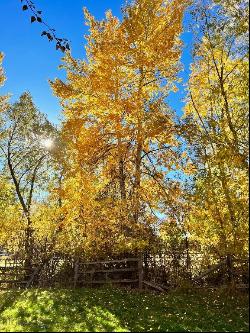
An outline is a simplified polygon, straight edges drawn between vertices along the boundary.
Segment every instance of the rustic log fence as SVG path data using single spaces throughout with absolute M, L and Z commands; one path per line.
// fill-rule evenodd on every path
M 150 254 L 148 252 L 145 256 L 144 271 L 144 277 L 147 281 L 152 282 L 164 289 L 178 288 L 182 286 L 199 287 L 217 287 L 233 285 L 237 288 L 248 288 L 249 280 L 249 260 L 247 259 L 236 258 L 230 255 L 223 258 L 215 258 L 211 257 L 205 258 L 198 252 L 191 252 L 187 253 L 183 252 L 172 252 L 170 253 Z
M 232 283 L 239 287 L 247 288 L 249 280 L 248 260 L 237 259 L 229 257 L 222 259 L 207 267 L 201 262 L 199 267 L 197 261 L 193 265 L 190 261 L 188 265 L 185 260 L 185 255 L 176 253 L 171 255 L 167 253 L 156 255 L 146 253 L 137 257 L 112 260 L 87 262 L 78 258 L 74 258 L 55 256 L 42 261 L 36 265 L 30 270 L 25 269 L 24 261 L 14 258 L 9 258 L 1 260 L 0 269 L 0 289 L 39 287 L 68 287 L 72 288 L 85 287 L 94 287 L 106 285 L 125 286 L 132 288 L 144 288 L 153 289 L 160 292 L 180 286 L 185 283 L 198 287 L 208 287 L 219 286 Z
M 87 262 L 77 262 L 75 266 L 74 287 L 80 286 L 82 287 L 87 286 L 102 285 L 109 284 L 128 285 L 132 285 L 136 286 L 140 289 L 142 289 L 142 281 L 143 267 L 142 258 L 127 258 L 120 260 L 105 261 Z
M 24 266 L 24 262 L 15 258 L 6 258 L 1 260 L 0 271 L 0 289 L 5 289 L 16 288 L 25 287 L 27 283 L 29 277 L 31 276 L 32 272 Z

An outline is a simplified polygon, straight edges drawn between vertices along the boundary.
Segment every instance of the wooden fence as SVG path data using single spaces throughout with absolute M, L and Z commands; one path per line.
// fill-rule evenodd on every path
M 0 267 L 0 289 L 18 288 L 34 286 L 43 287 L 54 287 L 58 286 L 69 287 L 91 287 L 97 285 L 103 285 L 107 284 L 114 285 L 129 285 L 133 287 L 141 289 L 143 281 L 143 268 L 142 257 L 137 258 L 128 258 L 120 260 L 115 260 L 91 262 L 82 262 L 76 259 L 73 263 L 59 258 L 52 259 L 41 267 L 34 267 L 32 271 L 27 272 L 24 266 L 23 262 L 15 260 L 9 259 Z
M 225 258 L 204 258 L 200 253 L 196 252 L 192 253 L 181 252 L 163 253 L 158 254 L 146 253 L 144 260 L 144 279 L 162 287 L 165 289 L 169 289 L 187 285 L 198 287 L 218 287 L 233 284 L 237 287 L 241 287 L 248 288 L 249 280 L 249 260 L 245 259 L 235 258 L 229 255 Z
M 10 258 L 6 257 L 8 258 L 1 259 L 0 270 L 0 289 L 5 289 L 16 288 L 25 287 L 32 272 L 24 267 L 24 262 L 15 258 Z
M 235 285 L 247 287 L 249 279 L 248 272 L 248 261 L 244 260 L 228 258 L 218 261 L 208 267 L 202 265 L 197 270 L 197 262 L 193 267 L 189 261 L 187 265 L 184 255 L 153 255 L 145 254 L 138 257 L 104 261 L 86 262 L 82 261 L 78 258 L 56 257 L 49 258 L 41 263 L 36 265 L 32 270 L 25 269 L 24 261 L 13 258 L 9 258 L 1 260 L 0 271 L 0 289 L 31 287 L 68 287 L 72 288 L 83 287 L 93 287 L 105 285 L 128 286 L 141 289 L 144 287 L 159 291 L 163 291 L 177 287 L 188 281 L 194 286 L 200 286 L 207 287 L 224 285 L 234 281 Z
M 89 286 L 109 284 L 113 285 L 114 284 L 124 284 L 137 286 L 140 290 L 142 288 L 143 274 L 143 268 L 142 257 L 140 258 L 128 258 L 120 260 L 89 262 L 81 262 L 77 261 L 75 265 L 74 278 L 74 287 L 82 286 Z

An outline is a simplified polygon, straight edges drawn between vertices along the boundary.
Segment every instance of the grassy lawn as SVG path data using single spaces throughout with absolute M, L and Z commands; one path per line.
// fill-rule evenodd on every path
M 165 295 L 156 295 L 149 293 L 129 292 L 125 290 L 111 289 L 102 289 L 54 290 L 34 290 L 19 292 L 0 292 L 0 331 L 7 332 L 47 332 L 51 331 L 58 332 L 80 331 L 95 332 L 141 332 L 145 331 L 162 332 L 182 332 L 187 331 L 202 332 L 220 332 L 224 331 L 239 332 L 248 332 L 249 327 L 248 306 L 248 295 L 227 295 L 221 292 L 175 292 Z

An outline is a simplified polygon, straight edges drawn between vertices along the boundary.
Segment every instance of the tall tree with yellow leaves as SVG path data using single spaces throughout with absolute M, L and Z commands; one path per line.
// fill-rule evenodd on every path
M 216 5 L 212 0 L 203 7 L 199 6 L 195 14 L 201 28 L 202 38 L 198 40 L 195 51 L 195 57 L 189 82 L 189 97 L 185 109 L 188 128 L 187 136 L 193 153 L 191 154 L 197 167 L 198 173 L 196 179 L 195 194 L 192 198 L 194 208 L 190 223 L 194 234 L 198 235 L 199 241 L 207 247 L 214 248 L 219 255 L 232 254 L 246 254 L 247 248 L 248 213 L 248 132 L 248 50 L 244 37 L 246 33 L 244 22 L 233 21 L 232 12 L 227 6 Z M 245 1 L 236 1 L 241 9 Z M 231 23 L 235 22 L 234 29 L 227 29 Z
M 78 174 L 83 171 L 96 176 L 95 186 L 99 187 L 96 200 L 103 203 L 103 209 L 99 217 L 95 217 L 95 223 L 106 215 L 103 225 L 113 219 L 118 230 L 126 235 L 142 233 L 141 227 L 157 220 L 156 214 L 160 209 L 162 197 L 166 195 L 167 174 L 178 167 L 178 142 L 173 114 L 166 104 L 165 99 L 171 91 L 176 90 L 175 84 L 180 65 L 182 21 L 186 3 L 178 0 L 169 1 L 157 0 L 152 1 L 138 0 L 124 7 L 122 22 L 107 11 L 105 20 L 99 22 L 85 10 L 85 16 L 90 29 L 86 46 L 87 60 L 76 60 L 68 53 L 65 57 L 63 66 L 67 72 L 67 81 L 56 80 L 51 84 L 55 94 L 60 98 L 66 119 L 64 123 L 64 130 L 69 142 L 68 151 L 71 169 Z

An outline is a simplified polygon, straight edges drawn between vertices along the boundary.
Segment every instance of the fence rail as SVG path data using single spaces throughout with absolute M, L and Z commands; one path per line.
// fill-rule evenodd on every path
M 142 271 L 143 267 L 142 262 L 142 257 L 138 258 L 127 258 L 120 260 L 99 261 L 93 262 L 83 262 L 79 263 L 78 260 L 75 265 L 74 276 L 74 287 L 87 285 L 98 284 L 137 284 L 138 288 L 142 288 L 141 282 L 143 273 Z
M 105 285 L 110 284 L 131 286 L 132 287 L 142 289 L 143 287 L 152 288 L 158 291 L 168 290 L 170 288 L 176 287 L 184 281 L 188 281 L 196 287 L 212 287 L 225 284 L 233 280 L 239 286 L 247 288 L 249 282 L 248 267 L 248 260 L 228 258 L 218 261 L 212 264 L 208 267 L 201 262 L 185 262 L 190 259 L 184 255 L 175 253 L 172 256 L 164 254 L 154 255 L 147 253 L 136 257 L 113 260 L 95 261 L 85 262 L 78 258 L 66 258 L 54 257 L 48 258 L 41 263 L 35 265 L 30 271 L 25 268 L 24 261 L 16 258 L 7 258 L 0 262 L 0 289 L 31 287 L 31 286 L 40 287 L 77 287 Z

